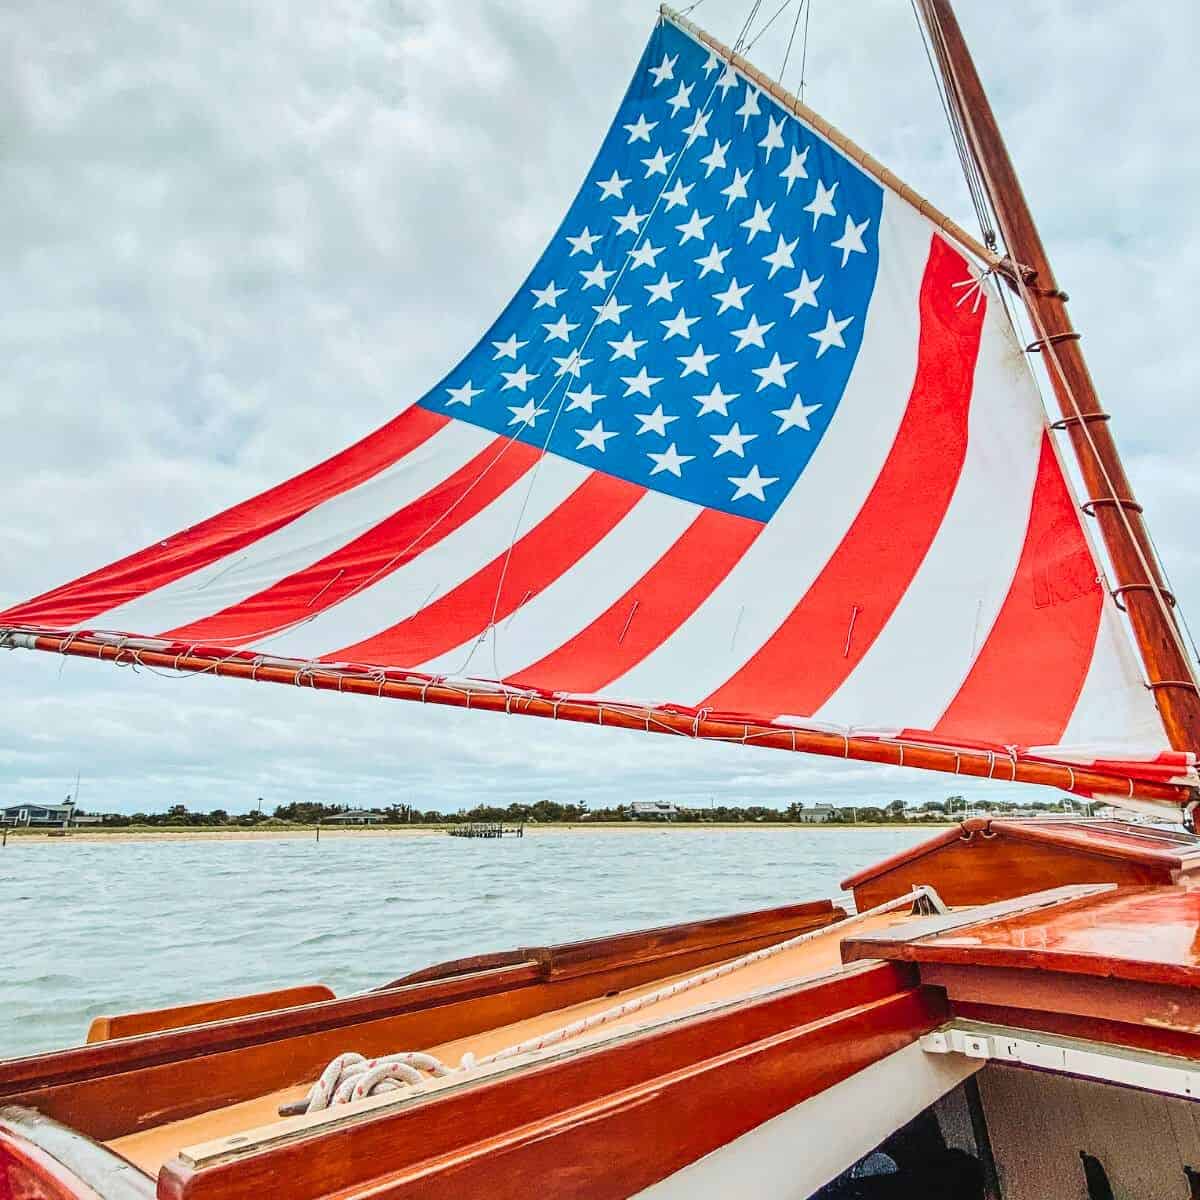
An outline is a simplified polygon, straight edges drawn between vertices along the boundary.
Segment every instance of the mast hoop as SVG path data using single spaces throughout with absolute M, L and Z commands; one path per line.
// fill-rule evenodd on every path
M 1157 681 L 1150 681 L 1146 683 L 1147 688 L 1153 691 L 1165 688 L 1178 688 L 1187 690 L 1195 694 L 1200 694 L 1200 688 L 1197 687 L 1196 683 L 1190 680 L 1161 680 Z
M 1123 612 L 1129 611 L 1120 598 L 1123 593 L 1134 591 L 1147 591 L 1159 594 L 1169 607 L 1176 608 L 1176 596 L 1166 588 L 1161 588 L 1154 584 L 1148 583 L 1122 585 L 1112 589 L 1110 593 L 1118 608 Z
M 897 195 L 934 224 L 941 233 L 982 262 L 1006 274 L 1002 257 L 937 208 L 856 143 L 776 81 L 753 65 L 741 55 L 665 3 L 660 5 L 660 15 L 750 80 L 779 105 L 815 131 L 884 187 Z
M 1082 501 L 1079 507 L 1088 517 L 1096 517 L 1095 509 L 1101 506 L 1118 508 L 1140 514 L 1144 511 L 1143 506 L 1134 500 L 1127 497 L 1122 498 L 1113 496 L 1092 498 Z
M 1044 348 L 1064 342 L 1081 340 L 1082 335 L 1078 330 L 1053 334 L 1035 340 L 1025 347 L 1026 353 L 1040 353 Z
M 1086 413 L 1064 417 L 1052 422 L 1049 427 L 1053 430 L 1065 430 L 1081 424 L 1085 424 L 1089 422 L 1105 422 L 1111 420 L 1111 414 L 1104 412 Z

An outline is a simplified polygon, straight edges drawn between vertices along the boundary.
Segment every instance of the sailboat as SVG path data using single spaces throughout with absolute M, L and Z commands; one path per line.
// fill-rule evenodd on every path
M 0 1196 L 7 1200 L 458 1197 L 866 1197 L 1194 1197 L 1200 1194 L 1200 845 L 1196 838 L 1200 697 L 1176 612 L 1053 273 L 949 0 L 916 2 L 986 233 L 974 238 L 744 58 L 664 7 L 599 155 L 541 259 L 495 324 L 439 385 L 356 445 L 251 500 L 0 614 L 0 640 L 10 648 L 603 727 L 820 755 L 1051 787 L 1155 813 L 1164 823 L 972 818 L 844 881 L 848 898 L 782 902 L 777 908 L 585 941 L 464 956 L 341 998 L 319 984 L 96 1019 L 84 1045 L 0 1063 Z M 1029 361 L 1039 354 L 1060 412 L 1047 417 Z

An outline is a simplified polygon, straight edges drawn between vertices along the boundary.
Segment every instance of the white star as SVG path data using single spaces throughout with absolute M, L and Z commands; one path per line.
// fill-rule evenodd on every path
M 719 383 L 715 383 L 710 393 L 693 397 L 701 405 L 696 417 L 700 417 L 710 412 L 715 412 L 728 417 L 727 407 L 729 403 L 738 398 L 739 394 L 735 393 L 731 394 L 724 393 Z
M 722 189 L 720 194 L 727 196 L 727 211 L 736 200 L 747 198 L 746 184 L 754 171 L 750 170 L 744 176 L 739 169 L 734 167 L 734 180 L 726 188 Z
M 782 235 L 778 235 L 777 245 L 774 251 L 763 258 L 763 261 L 771 264 L 768 279 L 772 278 L 778 270 L 785 267 L 790 269 L 795 266 L 792 254 L 798 244 L 799 238 L 786 243 Z
M 650 391 L 653 386 L 662 381 L 661 377 L 650 377 L 644 365 L 636 376 L 628 377 L 621 377 L 621 381 L 626 385 L 625 398 L 638 393 L 650 399 Z
M 632 306 L 619 304 L 615 294 L 609 296 L 602 305 L 596 305 L 592 306 L 597 315 L 595 323 L 597 325 L 609 322 L 620 325 L 623 313 Z
M 833 204 L 833 198 L 838 186 L 838 180 L 832 186 L 827 188 L 822 181 L 818 180 L 813 200 L 808 205 L 804 206 L 804 210 L 813 214 L 813 229 L 815 230 L 819 221 L 822 216 L 836 216 L 836 211 Z
M 566 240 L 573 246 L 570 257 L 578 253 L 594 254 L 594 244 L 601 239 L 601 235 L 592 235 L 586 225 L 580 234 L 573 237 L 568 235 Z
M 607 281 L 609 277 L 616 273 L 615 270 L 606 269 L 599 260 L 590 270 L 579 271 L 585 282 L 582 290 L 587 290 L 592 287 L 607 288 Z
M 825 328 L 807 335 L 819 343 L 819 348 L 815 356 L 819 359 L 832 345 L 841 348 L 846 348 L 841 333 L 853 320 L 853 315 L 840 321 L 835 319 L 832 310 L 828 310 Z
M 738 79 L 736 72 L 731 64 L 727 64 L 720 78 L 715 86 L 722 90 L 722 101 L 731 88 L 737 85 Z
M 722 314 L 730 308 L 735 308 L 743 311 L 743 297 L 752 289 L 753 284 L 739 286 L 735 276 L 728 288 L 723 292 L 714 293 L 713 298 L 719 302 L 718 316 Z
M 697 209 L 693 209 L 692 214 L 688 221 L 675 227 L 682 235 L 679 245 L 683 245 L 692 238 L 703 240 L 707 224 L 711 222 L 712 216 L 702 217 Z
M 682 307 L 673 319 L 660 321 L 667 331 L 664 337 L 664 342 L 674 336 L 681 336 L 690 340 L 690 329 L 692 325 L 699 321 L 701 317 L 688 317 L 685 311 Z
M 482 393 L 483 389 L 474 389 L 469 379 L 465 384 L 458 388 L 449 388 L 445 389 L 451 398 L 446 402 L 447 406 L 459 404 L 469 407 L 473 398 Z
M 770 364 L 765 367 L 755 368 L 751 370 L 761 378 L 756 390 L 760 391 L 769 386 L 786 386 L 786 375 L 798 364 L 794 362 L 786 363 L 781 362 L 779 354 L 774 353 Z
M 569 341 L 570 334 L 579 327 L 577 323 L 569 323 L 565 314 L 555 322 L 542 324 L 546 334 L 545 340 L 558 340 Z
M 743 131 L 747 128 L 750 117 L 760 115 L 761 111 L 758 104 L 760 92 L 747 81 L 745 85 L 746 90 L 742 106 L 734 114 L 743 118 Z
M 665 452 L 657 453 L 651 452 L 647 454 L 656 464 L 649 474 L 652 476 L 664 471 L 668 472 L 681 479 L 681 468 L 684 464 L 693 460 L 695 456 L 679 454 L 673 441 Z
M 790 160 L 788 164 L 780 174 L 780 178 L 787 180 L 787 191 L 789 195 L 792 188 L 797 179 L 803 179 L 808 177 L 805 164 L 809 151 L 808 146 L 801 154 L 793 146 L 790 150 Z
M 841 238 L 831 243 L 833 248 L 841 249 L 843 254 L 841 266 L 845 266 L 852 253 L 867 253 L 866 247 L 862 239 L 862 235 L 870 223 L 868 219 L 857 225 L 848 214 L 845 218 L 845 227 Z
M 503 341 L 493 341 L 492 344 L 495 349 L 494 360 L 506 357 L 516 360 L 517 351 L 527 345 L 528 341 L 519 341 L 514 333 L 507 339 Z
M 538 299 L 534 309 L 544 306 L 557 308 L 557 298 L 566 292 L 567 288 L 557 288 L 552 280 L 544 289 L 532 288 L 531 292 Z
M 530 399 L 521 407 L 509 406 L 509 411 L 514 415 L 510 418 L 509 425 L 534 426 L 538 417 L 545 414 L 548 410 L 538 406 L 536 400 Z
M 684 185 L 681 179 L 677 179 L 673 188 L 669 191 L 663 193 L 663 198 L 666 202 L 665 207 L 668 212 L 673 207 L 687 205 L 689 193 L 695 185 L 694 184 Z
M 762 140 L 758 143 L 758 147 L 764 149 L 764 161 L 768 161 L 774 149 L 782 149 L 784 145 L 782 135 L 784 124 L 782 119 L 778 120 L 768 115 L 768 131 Z
M 610 361 L 614 361 L 620 358 L 635 360 L 638 350 L 646 344 L 646 340 L 636 340 L 630 330 L 622 339 L 608 342 L 612 352 Z
M 690 355 L 677 357 L 684 369 L 680 378 L 685 378 L 690 374 L 695 373 L 707 376 L 709 364 L 719 357 L 718 353 L 706 354 L 701 343 Z
M 576 450 L 581 450 L 587 447 L 594 447 L 603 453 L 606 448 L 606 441 L 619 435 L 615 432 L 605 431 L 601 420 L 597 420 L 594 426 L 587 430 L 581 428 L 574 431 L 581 438 Z
M 735 485 L 735 492 L 732 499 L 737 500 L 746 496 L 752 496 L 760 501 L 765 502 L 764 488 L 778 481 L 778 477 L 764 477 L 760 475 L 757 465 L 753 465 L 747 475 L 740 477 L 729 477 L 729 482 Z
M 735 422 L 729 431 L 725 434 L 713 434 L 709 437 L 716 442 L 718 447 L 714 454 L 714 458 L 719 457 L 727 453 L 732 453 L 740 458 L 744 458 L 744 447 L 746 443 L 757 438 L 758 434 L 742 434 L 738 423 Z
M 775 323 L 760 324 L 756 316 L 752 313 L 747 324 L 744 328 L 732 331 L 732 335 L 738 338 L 738 345 L 735 352 L 739 352 L 751 344 L 765 350 L 763 336 L 773 328 Z
M 703 70 L 706 77 L 720 65 L 715 53 L 710 51 L 709 56 L 704 65 Z
M 510 388 L 515 388 L 521 392 L 525 392 L 529 383 L 537 379 L 539 375 L 529 373 L 525 364 L 521 364 L 516 372 L 501 372 L 506 381 L 501 390 L 506 390 Z
M 658 282 L 650 285 L 644 285 L 650 297 L 646 305 L 650 305 L 659 300 L 673 301 L 673 291 L 680 285 L 681 281 L 671 281 L 665 271 Z
M 678 59 L 678 55 L 669 57 L 665 52 L 660 66 L 650 68 L 650 72 L 655 78 L 654 87 L 658 86 L 667 80 L 674 79 L 673 68 Z
M 632 233 L 636 236 L 641 223 L 648 214 L 639 214 L 631 203 L 627 212 L 614 218 L 618 227 L 618 235 L 625 233 Z
M 692 122 L 684 131 L 688 138 L 688 145 L 690 145 L 701 137 L 708 135 L 708 124 L 711 114 L 699 110 L 695 115 Z
M 614 197 L 618 199 L 623 199 L 623 188 L 629 184 L 632 180 L 621 178 L 615 168 L 608 181 L 597 181 L 597 186 L 602 190 L 601 200 Z
M 695 260 L 695 263 L 701 267 L 700 278 L 704 278 L 710 271 L 724 274 L 723 261 L 732 251 L 732 247 L 721 251 L 714 241 L 708 254 Z
M 773 202 L 766 210 L 759 201 L 755 200 L 755 210 L 752 216 L 740 223 L 740 227 L 748 230 L 747 244 L 752 242 L 758 232 L 771 232 L 770 219 L 775 206 Z
M 802 277 L 800 282 L 794 290 L 784 293 L 785 297 L 794 301 L 790 316 L 795 316 L 800 309 L 805 306 L 817 307 L 816 291 L 823 282 L 823 275 L 815 280 L 809 278 L 806 271 L 802 270 Z
M 656 258 L 662 251 L 664 247 L 655 247 L 648 240 L 633 249 L 630 255 L 631 271 L 643 266 L 648 266 L 652 268 L 657 268 Z
M 593 360 L 581 358 L 580 349 L 574 349 L 565 357 L 554 357 L 554 361 L 558 364 L 558 369 L 555 373 L 556 379 L 567 373 L 577 379 L 580 375 L 583 368 L 590 364 Z
M 594 392 L 590 383 L 578 391 L 567 391 L 566 395 L 571 401 L 568 407 L 567 412 L 576 409 L 584 409 L 591 415 L 593 404 L 605 398 L 604 394 L 598 394 Z
M 668 416 L 664 412 L 660 403 L 652 414 L 633 414 L 641 423 L 641 427 L 637 432 L 637 436 L 650 432 L 666 437 L 666 425 L 677 420 L 678 416 Z
M 666 102 L 672 107 L 672 116 L 677 116 L 681 109 L 691 107 L 690 95 L 695 84 L 686 84 L 681 81 L 676 94 Z
M 709 178 L 715 169 L 727 167 L 725 155 L 731 145 L 731 141 L 721 142 L 714 137 L 713 147 L 708 155 L 701 157 L 699 161 L 707 166 L 705 178 Z
M 665 154 L 661 145 L 652 157 L 640 160 L 646 168 L 645 179 L 657 174 L 668 175 L 667 164 L 673 154 Z
M 630 133 L 626 144 L 631 144 L 637 141 L 645 141 L 648 145 L 650 141 L 650 134 L 656 127 L 658 122 L 647 122 L 644 114 L 640 114 L 636 123 L 630 124 L 625 124 L 624 128 Z
M 772 410 L 772 414 L 781 419 L 781 425 L 777 433 L 781 434 L 791 428 L 798 428 L 806 432 L 810 431 L 809 416 L 820 409 L 821 405 L 806 406 L 799 394 L 796 394 L 788 408 L 779 410 Z

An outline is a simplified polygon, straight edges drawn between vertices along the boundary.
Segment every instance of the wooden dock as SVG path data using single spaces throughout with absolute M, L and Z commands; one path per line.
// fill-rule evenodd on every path
M 447 831 L 451 837 L 484 838 L 500 838 L 506 836 L 523 837 L 523 823 L 511 826 L 507 826 L 500 822 L 473 822 L 451 826 Z

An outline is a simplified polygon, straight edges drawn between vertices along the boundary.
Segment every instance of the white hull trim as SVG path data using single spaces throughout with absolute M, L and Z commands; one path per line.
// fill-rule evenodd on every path
M 929 1054 L 915 1043 L 793 1107 L 637 1194 L 638 1200 L 727 1200 L 734 1196 L 770 1200 L 804 1200 L 873 1149 L 890 1134 L 982 1068 L 984 1062 L 958 1055 Z

